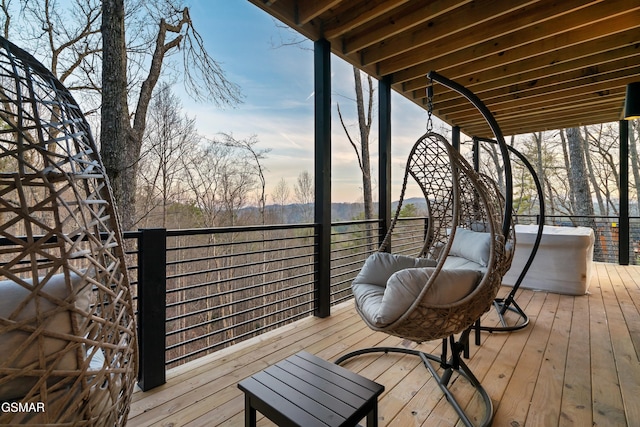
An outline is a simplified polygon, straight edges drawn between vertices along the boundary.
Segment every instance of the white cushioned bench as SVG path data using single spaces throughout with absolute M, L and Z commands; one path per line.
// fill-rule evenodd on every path
M 545 225 L 539 249 L 533 262 L 521 285 L 525 288 L 572 295 L 582 295 L 588 291 L 592 272 L 593 254 L 595 238 L 594 231 L 587 227 L 572 227 L 550 226 Z M 510 269 L 503 278 L 503 284 L 509 286 L 514 285 L 532 250 L 538 229 L 538 225 L 515 225 L 516 241 L 514 258 Z

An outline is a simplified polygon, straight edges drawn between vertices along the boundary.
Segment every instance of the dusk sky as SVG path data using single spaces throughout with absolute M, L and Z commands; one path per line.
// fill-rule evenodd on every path
M 246 0 L 190 0 L 191 14 L 195 27 L 201 34 L 212 57 L 221 64 L 230 80 L 240 85 L 245 101 L 235 108 L 220 109 L 182 99 L 188 115 L 196 118 L 199 133 L 212 138 L 219 132 L 232 133 L 238 140 L 256 134 L 260 148 L 271 150 L 264 164 L 267 168 L 267 192 L 270 196 L 281 177 L 287 181 L 293 196 L 293 186 L 299 173 L 306 170 L 313 174 L 313 44 L 309 40 L 298 46 L 283 46 L 283 39 L 290 38 L 293 33 L 277 26 L 276 20 Z M 347 139 L 337 117 L 336 103 L 340 103 L 340 107 L 355 138 L 357 130 L 352 67 L 334 55 L 332 59 L 333 146 L 332 151 L 332 197 L 334 202 L 362 201 L 361 178 L 355 154 Z M 392 104 L 393 184 L 393 199 L 398 198 L 407 155 L 413 143 L 426 131 L 426 112 L 400 96 L 394 93 Z M 377 177 L 377 121 L 374 116 L 371 139 L 372 163 L 372 176 Z M 374 194 L 378 183 L 374 182 Z

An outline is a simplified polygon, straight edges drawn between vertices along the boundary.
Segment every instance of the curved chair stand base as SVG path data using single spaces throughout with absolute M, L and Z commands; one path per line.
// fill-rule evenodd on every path
M 338 365 L 351 358 L 362 355 L 372 353 L 400 353 L 414 355 L 420 357 L 424 365 L 437 381 L 440 388 L 451 405 L 458 415 L 465 426 L 472 427 L 475 425 L 464 411 L 455 397 L 449 389 L 449 383 L 452 377 L 454 371 L 468 380 L 470 384 L 474 387 L 481 397 L 485 405 L 485 409 L 484 418 L 479 426 L 490 426 L 493 418 L 493 404 L 488 394 L 466 364 L 460 359 L 461 346 L 458 351 L 454 351 L 452 356 L 448 361 L 443 362 L 447 352 L 443 352 L 443 357 L 433 355 L 418 350 L 399 347 L 373 347 L 354 351 L 344 355 L 334 362 Z M 438 363 L 444 370 L 442 375 L 438 373 L 432 362 Z
M 496 332 L 510 332 L 523 329 L 529 325 L 529 318 L 522 308 L 518 305 L 514 299 L 504 298 L 496 298 L 493 303 L 493 305 L 498 315 L 501 326 L 481 326 L 479 323 L 475 328 L 481 331 Z M 511 324 L 504 318 L 507 311 L 514 313 L 517 317 L 516 323 Z

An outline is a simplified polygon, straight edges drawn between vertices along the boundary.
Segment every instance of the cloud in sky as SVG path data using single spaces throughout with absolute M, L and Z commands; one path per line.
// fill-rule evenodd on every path
M 306 170 L 313 173 L 313 44 L 307 40 L 299 46 L 281 46 L 281 40 L 292 36 L 277 25 L 269 15 L 245 0 L 191 0 L 191 14 L 195 27 L 202 35 L 209 52 L 216 61 L 220 62 L 230 80 L 240 85 L 245 98 L 243 103 L 232 109 L 220 109 L 183 99 L 187 114 L 196 118 L 198 131 L 210 138 L 221 132 L 232 133 L 237 139 L 257 135 L 260 148 L 271 150 L 264 164 L 267 169 L 267 194 L 271 193 L 282 177 L 293 187 L 298 174 Z M 353 86 L 352 67 L 337 57 L 332 57 L 332 199 L 337 202 L 362 201 L 361 176 L 356 157 L 338 120 L 335 103 L 339 102 L 347 123 L 357 133 L 357 124 Z M 392 189 L 394 198 L 398 197 L 407 154 L 413 144 L 426 129 L 426 112 L 394 92 L 392 99 Z M 371 139 L 372 176 L 377 177 L 377 121 L 374 116 Z

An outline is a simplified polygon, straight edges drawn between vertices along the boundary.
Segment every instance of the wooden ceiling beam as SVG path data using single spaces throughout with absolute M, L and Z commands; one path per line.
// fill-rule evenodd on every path
M 370 0 L 366 2 L 353 2 L 348 0 L 343 2 L 339 9 L 332 13 L 332 16 L 325 21 L 324 26 L 323 34 L 326 39 L 331 40 L 342 36 L 351 31 L 366 24 L 371 21 L 380 17 L 407 3 L 412 0 Z
M 574 114 L 593 114 L 597 115 L 604 110 L 611 109 L 613 114 L 619 119 L 624 101 L 624 92 L 618 92 L 593 96 L 582 100 L 574 98 L 565 102 L 559 103 L 550 102 L 538 104 L 535 109 L 525 105 L 521 106 L 517 109 L 505 110 L 491 110 L 494 116 L 500 126 L 506 125 L 515 118 L 526 121 L 543 113 L 549 122 L 548 125 L 553 127 L 553 122 L 559 119 L 570 110 Z M 437 115 L 450 124 L 463 127 L 484 122 L 484 119 L 475 111 L 467 110 L 459 114 L 451 115 L 443 114 Z
M 560 81 L 566 75 L 577 72 L 586 74 L 595 68 L 601 70 L 612 62 L 617 63 L 622 60 L 634 60 L 640 63 L 640 44 L 632 42 L 636 37 L 640 38 L 640 34 L 635 36 L 630 32 L 622 32 L 607 38 L 589 42 L 589 46 L 579 50 L 592 53 L 585 56 L 560 61 L 560 58 L 566 58 L 575 51 L 575 47 L 563 49 L 551 58 L 540 56 L 512 64 L 506 68 L 486 70 L 481 73 L 474 75 L 475 81 L 467 84 L 467 88 L 481 98 L 491 96 L 489 92 L 525 84 L 554 76 Z M 404 91 L 414 90 L 414 97 L 424 96 L 426 84 L 424 79 L 415 79 L 412 85 L 404 84 Z M 444 102 L 458 97 L 454 91 L 441 90 L 438 94 L 438 102 Z
M 467 30 L 480 26 L 487 21 L 491 21 L 517 10 L 524 12 L 530 12 L 526 6 L 534 4 L 539 0 L 524 0 L 509 2 L 510 7 L 506 8 L 503 3 L 492 0 L 479 0 L 453 10 L 446 14 L 441 15 L 421 24 L 411 31 L 407 31 L 384 40 L 362 50 L 360 54 L 363 65 L 367 65 L 398 56 L 408 51 L 415 50 L 425 45 L 430 45 L 441 39 L 458 40 L 464 37 L 463 33 Z M 430 47 L 425 47 L 424 50 L 430 51 Z M 456 26 L 452 26 L 451 22 L 456 22 Z M 513 25 L 509 27 L 513 32 Z
M 605 96 L 615 93 L 619 93 L 623 100 L 626 84 L 636 81 L 638 77 L 630 76 L 618 77 L 620 78 L 604 81 L 598 84 L 571 89 L 559 90 L 552 92 L 535 94 L 535 96 L 530 96 L 525 99 L 514 99 L 506 101 L 496 102 L 484 102 L 497 119 L 501 116 L 503 111 L 507 111 L 518 108 L 528 108 L 529 111 L 533 112 L 545 105 L 552 103 L 558 106 L 569 103 L 573 103 L 580 104 L 580 99 L 588 100 L 592 97 Z M 438 115 L 442 115 L 455 122 L 461 117 L 468 114 L 469 109 L 460 109 L 441 111 L 435 103 L 436 107 L 434 110 Z
M 511 122 L 500 123 L 500 128 L 505 136 L 531 133 L 535 132 L 555 130 L 596 124 L 601 123 L 614 122 L 619 120 L 618 114 L 608 112 L 601 113 L 570 115 L 559 117 L 557 115 L 547 116 L 532 116 L 524 119 Z M 462 124 L 464 134 L 470 136 L 489 137 L 493 137 L 493 134 L 489 127 L 483 122 Z
M 453 52 L 464 52 L 466 61 L 472 61 L 476 58 L 529 43 L 543 37 L 544 31 L 539 28 L 551 29 L 556 33 L 573 29 L 578 24 L 571 17 L 585 15 L 572 13 L 585 8 L 585 2 L 580 0 L 570 0 L 562 2 L 555 2 L 548 0 L 528 5 L 520 8 L 517 15 L 522 17 L 514 26 L 513 15 L 499 15 L 487 21 L 483 21 L 465 31 L 458 33 L 454 37 L 440 38 L 405 52 L 400 56 L 393 56 L 378 63 L 380 75 L 387 75 L 413 66 L 424 61 L 433 61 L 439 59 L 448 59 Z M 589 18 L 583 17 L 581 23 L 589 23 Z M 471 56 L 466 55 L 471 52 Z
M 298 3 L 296 20 L 298 25 L 303 25 L 308 23 L 330 9 L 340 4 L 344 0 L 315 0 L 312 2 L 300 2 Z
M 527 60 L 539 55 L 551 55 L 555 50 L 579 45 L 591 40 L 634 29 L 640 26 L 640 5 L 630 10 L 626 0 L 613 0 L 610 4 L 608 1 L 599 13 L 596 24 L 584 19 L 582 26 L 576 27 L 563 24 L 563 19 L 546 21 L 534 29 L 527 29 L 503 37 L 498 40 L 485 42 L 475 46 L 446 54 L 432 60 L 427 60 L 416 65 L 392 74 L 393 83 L 404 82 L 426 76 L 429 71 L 435 70 L 454 79 L 465 77 L 464 82 L 473 81 L 472 75 L 482 71 L 505 66 L 515 62 Z M 609 16 L 604 11 L 609 9 L 614 4 L 621 9 L 620 2 L 626 5 L 625 12 Z M 563 32 L 556 31 L 557 27 L 564 28 Z M 572 57 L 586 54 L 577 52 Z M 541 37 L 546 32 L 553 35 Z M 388 74 L 381 68 L 382 75 Z M 601 3 L 593 7 L 603 7 Z
M 557 114 L 545 115 L 541 114 L 532 116 L 522 119 L 515 119 L 512 121 L 504 121 L 499 124 L 504 135 L 513 135 L 543 131 L 553 130 L 590 125 L 609 122 L 614 122 L 619 120 L 618 115 L 611 113 L 607 113 L 603 116 L 599 114 L 586 112 L 579 112 L 575 113 L 568 113 L 561 116 Z M 476 124 L 464 124 L 463 128 L 467 131 L 469 136 L 493 136 L 489 128 L 484 123 L 480 122 Z M 606 120 L 601 121 L 600 117 L 602 117 Z
M 375 19 L 355 30 L 350 34 L 345 35 L 342 41 L 342 52 L 347 55 L 353 54 L 365 48 L 399 33 L 410 29 L 420 24 L 470 2 L 472 0 L 435 0 L 427 2 L 413 0 L 396 9 L 391 14 L 385 15 Z
M 541 98 L 537 100 L 535 106 L 532 104 L 519 104 L 496 106 L 490 104 L 488 107 L 499 122 L 507 118 L 524 114 L 529 115 L 535 115 L 546 114 L 552 121 L 554 113 L 567 109 L 574 111 L 583 109 L 590 105 L 598 104 L 603 102 L 615 100 L 620 103 L 624 101 L 625 90 L 624 88 L 607 91 L 593 92 L 589 92 L 578 94 L 570 94 L 563 98 Z M 466 122 L 471 118 L 477 117 L 477 110 L 465 108 L 465 109 L 450 111 L 442 111 L 435 109 L 440 114 L 455 123 Z
M 487 91 L 481 93 L 473 92 L 486 103 L 490 104 L 514 100 L 518 102 L 526 102 L 528 97 L 544 93 L 554 98 L 559 91 L 574 90 L 584 87 L 592 86 L 598 83 L 614 84 L 615 79 L 630 75 L 637 74 L 640 80 L 640 56 L 634 56 L 598 66 L 580 69 L 560 76 L 556 75 L 531 81 L 524 81 L 519 84 Z M 449 92 L 447 100 L 434 95 L 434 102 L 438 104 L 440 111 L 446 113 L 451 110 L 459 109 L 462 105 L 460 98 Z

